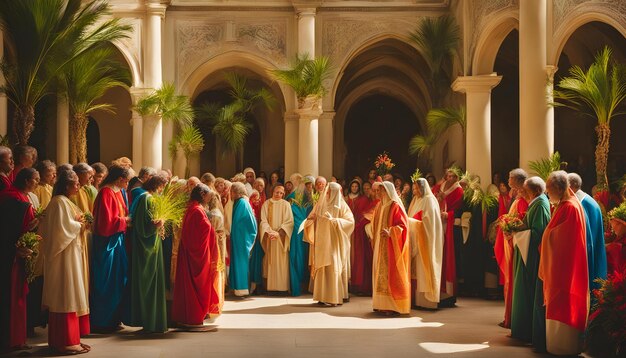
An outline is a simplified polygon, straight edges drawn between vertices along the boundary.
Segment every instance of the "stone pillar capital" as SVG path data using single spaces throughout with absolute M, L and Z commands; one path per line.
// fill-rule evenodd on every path
M 333 121 L 336 114 L 336 112 L 334 111 L 324 111 L 324 112 L 320 114 L 319 119 L 321 121 L 328 121 L 332 122 Z
M 160 16 L 158 17 L 164 18 L 167 7 L 167 3 L 149 1 L 149 0 L 145 2 L 145 4 L 146 10 L 148 15 L 155 16 Z
M 148 88 L 130 87 L 129 92 L 131 96 L 132 104 L 136 105 L 139 100 L 144 97 L 150 94 L 153 90 L 152 88 Z
M 298 113 L 290 112 L 286 113 L 285 113 L 283 117 L 285 122 L 297 122 L 299 118 L 300 117 Z
M 492 89 L 500 83 L 502 76 L 498 76 L 494 73 L 489 75 L 467 76 L 460 76 L 455 79 L 451 86 L 454 91 L 464 93 L 490 93 Z
M 545 70 L 547 75 L 548 83 L 552 84 L 554 81 L 554 76 L 558 70 L 558 67 L 553 65 L 549 65 L 545 67 Z

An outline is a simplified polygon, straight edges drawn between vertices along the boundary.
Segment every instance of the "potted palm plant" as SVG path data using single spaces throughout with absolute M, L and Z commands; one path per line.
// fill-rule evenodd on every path
M 200 153 L 203 149 L 205 144 L 203 136 L 199 129 L 193 125 L 182 129 L 179 135 L 172 140 L 169 145 L 169 151 L 174 163 L 178 153 L 182 153 L 184 157 L 185 168 L 184 171 L 184 175 L 187 179 L 190 175 L 190 159 Z

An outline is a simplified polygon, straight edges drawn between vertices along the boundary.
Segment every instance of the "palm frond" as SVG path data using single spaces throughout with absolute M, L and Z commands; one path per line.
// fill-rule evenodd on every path
M 412 138 L 409 143 L 409 153 L 412 155 L 416 155 L 421 156 L 426 155 L 430 156 L 433 148 L 438 138 L 436 135 L 431 134 L 429 135 L 417 135 Z
M 466 130 L 466 111 L 464 106 L 460 106 L 459 108 L 438 108 L 429 110 L 426 117 L 427 124 L 430 131 L 440 134 L 444 132 L 453 125 L 460 125 L 464 134 Z
M 176 138 L 177 145 L 182 149 L 186 157 L 189 157 L 195 154 L 200 153 L 203 149 L 205 144 L 204 139 L 202 134 L 198 128 L 194 126 L 190 126 L 183 129 L 182 131 Z
M 152 93 L 138 101 L 135 107 L 138 112 L 142 115 L 159 115 L 165 121 L 172 121 L 178 123 L 182 127 L 189 126 L 193 123 L 194 115 L 194 110 L 187 96 L 176 94 L 176 90 L 174 85 L 170 83 L 164 83 L 161 88 L 156 90 Z
M 542 158 L 535 161 L 529 161 L 528 166 L 536 175 L 540 177 L 545 181 L 547 181 L 548 176 L 554 171 L 560 170 L 564 162 L 561 161 L 561 157 L 558 151 L 553 153 L 550 157 L 546 158 Z
M 222 148 L 224 152 L 236 152 L 243 147 L 246 138 L 252 128 L 252 124 L 238 114 L 237 102 L 223 107 L 215 119 L 212 131 L 215 136 L 221 139 Z
M 326 93 L 327 90 L 324 85 L 324 81 L 329 77 L 332 69 L 330 61 L 328 57 L 322 56 L 312 59 L 307 53 L 297 55 L 293 61 L 290 68 L 285 70 L 276 69 L 269 72 L 277 80 L 284 83 L 293 89 L 300 101 L 308 97 L 322 98 Z

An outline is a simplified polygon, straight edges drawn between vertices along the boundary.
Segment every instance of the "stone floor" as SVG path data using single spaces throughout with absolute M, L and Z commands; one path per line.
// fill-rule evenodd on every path
M 300 298 L 272 297 L 255 297 L 244 300 L 232 299 L 226 302 L 223 314 L 213 323 L 218 327 L 216 332 L 179 332 L 171 330 L 165 334 L 140 334 L 137 328 L 127 328 L 115 334 L 107 335 L 92 335 L 82 341 L 93 347 L 88 357 L 221 357 L 378 357 L 507 357 L 543 357 L 529 347 L 506 336 L 509 331 L 499 327 L 503 312 L 503 301 L 489 301 L 467 298 L 460 299 L 456 308 L 445 309 L 434 312 L 412 310 L 410 316 L 389 318 L 378 316 L 371 311 L 371 298 L 353 297 L 350 302 L 340 307 L 321 307 L 314 303 L 309 295 Z M 52 356 L 46 345 L 46 329 L 37 329 L 35 338 L 28 340 L 34 347 L 29 351 L 10 354 L 14 356 Z

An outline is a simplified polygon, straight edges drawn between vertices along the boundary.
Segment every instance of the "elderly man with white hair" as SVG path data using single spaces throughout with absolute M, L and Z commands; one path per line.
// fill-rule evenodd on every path
M 539 248 L 544 231 L 550 219 L 550 207 L 548 199 L 545 194 L 546 183 L 539 177 L 535 176 L 524 180 L 523 189 L 525 196 L 530 202 L 528 210 L 524 220 L 524 225 L 529 231 L 524 233 L 526 242 L 518 242 L 514 249 L 514 266 L 513 279 L 514 285 L 513 290 L 511 320 L 511 336 L 526 342 L 532 342 L 537 350 L 545 351 L 545 311 L 543 304 L 542 282 L 537 278 L 540 256 Z
M 570 187 L 580 202 L 584 211 L 586 223 L 586 242 L 589 277 L 589 284 L 590 292 L 596 289 L 600 288 L 600 284 L 594 280 L 598 279 L 606 279 L 607 275 L 607 262 L 604 235 L 604 226 L 601 208 L 593 198 L 581 190 L 582 182 L 582 178 L 576 173 L 568 173 L 568 180 Z
M 245 185 L 239 182 L 234 182 L 231 188 L 231 199 L 233 200 L 232 223 L 230 234 L 231 249 L 230 256 L 230 266 L 229 287 L 233 290 L 235 295 L 241 297 L 245 297 L 249 295 L 249 260 L 251 251 L 257 235 L 257 222 L 253 211 L 246 195 L 246 190 Z
M 371 231 L 374 250 L 373 257 L 373 292 L 372 299 L 374 311 L 385 315 L 408 314 L 411 306 L 410 265 L 410 251 L 408 217 L 392 182 L 386 181 L 382 183 L 374 183 L 372 190 L 380 201 L 375 210 L 371 224 Z
M 546 348 L 549 353 L 559 355 L 578 355 L 582 349 L 580 338 L 585 331 L 589 310 L 590 299 L 589 294 L 588 273 L 585 231 L 585 219 L 582 206 L 570 188 L 568 182 L 567 173 L 563 171 L 554 171 L 548 178 L 546 187 L 550 202 L 554 207 L 551 219 L 543 234 L 540 248 L 541 256 L 538 275 L 543 282 L 543 290 L 546 313 Z
M 12 183 L 12 178 L 11 180 L 10 175 L 14 168 L 14 164 L 13 155 L 11 149 L 5 146 L 0 146 L 0 192 L 10 187 Z

